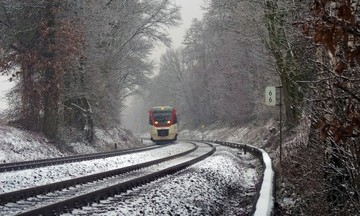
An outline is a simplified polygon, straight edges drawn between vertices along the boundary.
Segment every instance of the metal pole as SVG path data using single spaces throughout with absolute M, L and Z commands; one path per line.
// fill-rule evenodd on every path
M 279 127 L 280 133 L 280 166 L 282 163 L 282 86 L 278 86 L 278 87 L 280 91 L 279 93 L 280 97 L 280 101 L 279 105 L 280 111 L 280 123 Z

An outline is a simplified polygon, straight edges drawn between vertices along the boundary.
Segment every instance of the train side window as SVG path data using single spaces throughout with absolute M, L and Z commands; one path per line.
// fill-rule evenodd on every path
M 175 115 L 174 120 L 174 124 L 178 123 L 177 122 L 177 115 Z
M 149 124 L 152 125 L 153 125 L 152 119 L 150 115 L 149 117 Z

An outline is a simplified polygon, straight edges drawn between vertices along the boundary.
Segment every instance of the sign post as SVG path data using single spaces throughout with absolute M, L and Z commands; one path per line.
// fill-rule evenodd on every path
M 265 104 L 268 106 L 273 106 L 277 105 L 276 102 L 276 90 L 279 89 L 279 101 L 280 115 L 279 119 L 280 119 L 279 127 L 280 137 L 280 165 L 282 161 L 282 86 L 276 86 L 278 87 L 272 86 L 267 86 L 265 90 Z
M 276 104 L 276 87 L 272 86 L 268 86 L 267 88 L 266 86 L 265 93 L 265 101 L 266 105 L 271 106 L 275 106 Z
M 279 106 L 280 114 L 279 112 L 280 118 L 280 124 L 279 122 L 280 126 L 279 124 L 280 132 L 279 130 L 280 134 L 280 166 L 282 163 L 282 86 L 278 86 L 277 88 L 279 88 L 279 93 L 280 91 L 279 95 L 280 97 Z

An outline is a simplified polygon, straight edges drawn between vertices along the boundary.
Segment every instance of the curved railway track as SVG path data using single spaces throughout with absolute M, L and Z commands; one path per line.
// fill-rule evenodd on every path
M 191 149 L 178 154 L 131 166 L 69 180 L 22 190 L 12 192 L 4 194 L 0 194 L 0 201 L 2 204 L 0 211 L 6 215 L 51 215 L 69 211 L 69 210 L 83 206 L 93 202 L 98 202 L 103 199 L 128 190 L 134 187 L 141 185 L 170 174 L 173 174 L 213 154 L 216 150 L 214 146 L 210 144 L 198 143 L 193 143 L 194 147 Z
M 149 150 L 157 148 L 165 147 L 167 145 L 158 146 L 160 145 L 153 145 L 151 146 L 132 149 L 126 150 L 121 150 L 90 154 L 71 156 L 55 158 L 44 159 L 38 160 L 26 161 L 11 163 L 6 163 L 0 164 L 0 172 L 5 172 L 15 170 L 21 170 L 33 168 L 37 167 L 41 167 L 61 164 L 74 162 L 104 158 L 118 156 L 126 154 L 135 153 Z

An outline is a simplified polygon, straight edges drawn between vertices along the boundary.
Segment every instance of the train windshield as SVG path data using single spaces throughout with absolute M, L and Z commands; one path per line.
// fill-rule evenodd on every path
M 153 116 L 154 120 L 160 123 L 164 123 L 170 120 L 171 120 L 172 115 L 172 111 L 153 111 Z

